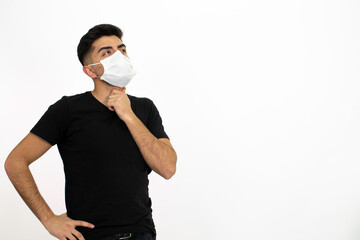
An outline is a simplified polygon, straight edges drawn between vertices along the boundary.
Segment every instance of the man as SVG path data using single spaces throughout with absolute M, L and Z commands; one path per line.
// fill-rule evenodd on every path
M 90 29 L 82 38 L 78 46 L 78 57 L 83 66 L 83 70 L 94 82 L 94 90 L 72 96 L 65 96 L 52 105 L 48 109 L 26 137 L 15 147 L 6 160 L 5 169 L 14 186 L 28 206 L 51 234 L 61 240 L 79 240 L 148 239 L 156 239 L 156 232 L 152 217 L 151 200 L 148 195 L 148 175 L 152 170 L 168 180 L 175 174 L 177 156 L 163 127 L 160 115 L 152 101 L 147 98 L 139 98 L 126 94 L 125 86 L 131 79 L 135 73 L 127 54 L 126 47 L 122 41 L 122 32 L 118 27 L 108 24 L 101 24 Z M 67 212 L 61 215 L 55 215 L 40 194 L 28 166 L 40 157 L 56 143 L 64 165 L 65 181 L 65 197 Z

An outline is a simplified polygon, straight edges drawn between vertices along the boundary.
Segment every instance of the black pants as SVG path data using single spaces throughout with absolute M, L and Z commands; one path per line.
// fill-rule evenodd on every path
M 105 238 L 101 239 L 102 240 L 156 240 L 156 236 L 152 236 L 154 235 L 150 233 L 117 233 L 119 234 L 114 234 Z

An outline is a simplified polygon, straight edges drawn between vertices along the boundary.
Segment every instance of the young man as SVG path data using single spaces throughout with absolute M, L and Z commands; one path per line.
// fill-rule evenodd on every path
M 52 105 L 48 109 L 26 137 L 15 147 L 6 160 L 5 169 L 11 181 L 23 199 L 50 234 L 61 240 L 73 240 L 156 239 L 156 232 L 152 217 L 151 200 L 148 194 L 148 175 L 152 170 L 168 180 L 175 174 L 177 156 L 163 127 L 160 115 L 152 101 L 147 98 L 139 98 L 126 94 L 125 86 L 136 73 L 127 55 L 126 48 L 122 41 L 122 31 L 117 27 L 106 23 L 92 28 L 82 38 L 78 46 L 78 57 L 83 66 L 83 70 L 94 82 L 94 90 L 71 96 L 65 96 Z M 40 157 L 56 143 L 64 165 L 65 179 L 65 197 L 67 212 L 61 215 L 55 215 L 40 194 L 28 166 Z

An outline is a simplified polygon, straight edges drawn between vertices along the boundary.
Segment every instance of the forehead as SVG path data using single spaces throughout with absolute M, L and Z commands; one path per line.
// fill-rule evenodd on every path
M 101 47 L 107 46 L 111 46 L 116 49 L 117 49 L 117 46 L 123 43 L 121 39 L 116 36 L 112 35 L 113 36 L 103 36 L 98 39 L 94 41 L 92 45 L 95 51 L 93 52 L 97 52 Z

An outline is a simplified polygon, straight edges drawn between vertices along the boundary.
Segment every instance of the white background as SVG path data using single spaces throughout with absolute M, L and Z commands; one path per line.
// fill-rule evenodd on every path
M 177 174 L 168 182 L 152 172 L 150 176 L 150 192 L 153 202 L 154 217 L 159 240 L 203 239 L 284 240 L 358 240 L 360 236 L 360 99 L 359 95 L 360 33 L 360 1 L 322 0 L 293 1 L 279 0 L 238 1 L 232 0 L 208 1 L 98 1 L 0 1 L 0 3 L 0 66 L 1 70 L 0 133 L 0 240 L 32 239 L 43 240 L 52 238 L 22 200 L 9 181 L 2 166 L 9 153 L 36 123 L 49 106 L 65 95 L 72 95 L 93 89 L 92 80 L 85 75 L 77 58 L 76 48 L 81 36 L 96 24 L 111 23 L 122 28 L 129 55 L 139 72 L 127 88 L 130 95 L 150 97 L 158 107 L 166 130 L 178 154 Z M 65 212 L 63 167 L 57 148 L 53 147 L 42 157 L 30 166 L 41 193 L 57 215 Z

